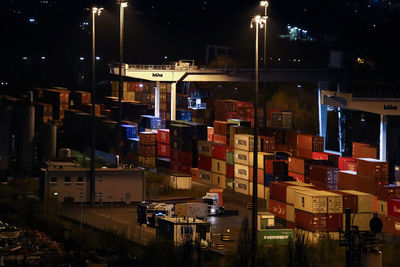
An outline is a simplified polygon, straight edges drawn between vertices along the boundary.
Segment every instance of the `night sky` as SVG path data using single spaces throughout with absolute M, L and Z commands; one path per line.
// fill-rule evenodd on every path
M 94 4 L 105 8 L 103 14 L 96 18 L 97 36 L 97 55 L 101 57 L 99 64 L 99 80 L 107 79 L 107 63 L 118 60 L 119 50 L 119 11 L 115 1 L 107 0 L 102 1 L 32 0 L 3 0 L 0 4 L 2 46 L 0 68 L 0 80 L 29 84 L 53 84 L 69 86 L 83 86 L 82 75 L 86 78 L 90 70 L 91 40 L 91 14 L 87 9 Z M 395 41 L 400 18 L 398 1 L 348 1 L 334 0 L 318 1 L 314 0 L 304 1 L 280 0 L 271 2 L 268 11 L 268 57 L 273 58 L 268 61 L 270 67 L 324 67 L 328 65 L 329 50 L 339 50 L 344 52 L 344 63 L 347 68 L 353 68 L 358 57 L 366 59 L 368 70 L 372 65 L 380 80 L 398 81 L 394 66 L 400 59 L 398 49 L 400 41 Z M 197 64 L 204 64 L 206 47 L 209 43 L 232 48 L 232 56 L 239 67 L 251 67 L 254 62 L 254 29 L 249 28 L 250 16 L 264 12 L 258 1 L 226 0 L 199 1 L 195 0 L 187 1 L 138 0 L 130 1 L 125 13 L 125 62 L 135 64 L 160 64 L 169 61 L 183 59 L 194 59 Z M 287 34 L 287 25 L 296 26 L 306 30 L 313 42 L 289 41 L 278 36 Z M 289 59 L 301 59 L 301 63 L 289 63 Z

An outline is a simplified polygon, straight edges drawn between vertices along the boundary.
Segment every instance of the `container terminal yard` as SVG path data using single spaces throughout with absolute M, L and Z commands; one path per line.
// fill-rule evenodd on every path
M 117 80 L 110 81 L 110 95 L 98 101 L 92 109 L 90 92 L 70 90 L 66 88 L 34 88 L 25 96 L 20 98 L 4 95 L 0 96 L 1 144 L 1 179 L 6 182 L 12 175 L 12 169 L 19 168 L 39 178 L 41 202 L 55 204 L 58 216 L 85 226 L 101 230 L 111 229 L 121 236 L 140 244 L 147 244 L 153 240 L 168 239 L 178 246 L 189 241 L 215 253 L 223 255 L 236 249 L 243 217 L 251 218 L 253 206 L 253 188 L 257 188 L 257 239 L 260 246 L 282 244 L 300 234 L 309 242 L 315 243 L 323 239 L 337 240 L 339 246 L 349 247 L 349 236 L 355 235 L 362 241 L 351 248 L 354 262 L 382 261 L 380 248 L 384 242 L 399 242 L 400 228 L 400 166 L 389 162 L 386 137 L 389 116 L 396 116 L 399 111 L 387 108 L 387 100 L 353 98 L 351 94 L 328 91 L 329 84 L 318 79 L 336 77 L 329 72 L 299 71 L 282 76 L 285 70 L 268 71 L 260 75 L 262 81 L 287 81 L 304 78 L 315 83 L 316 88 L 313 101 L 318 104 L 319 134 L 302 132 L 293 127 L 295 114 L 289 111 L 262 106 L 255 110 L 252 102 L 215 98 L 213 87 L 220 82 L 254 82 L 246 71 L 236 73 L 202 68 L 179 60 L 175 65 L 153 66 L 125 65 L 125 80 L 120 88 Z M 368 143 L 355 140 L 350 143 L 337 135 L 339 151 L 327 151 L 327 113 L 335 107 L 338 113 L 345 109 L 379 114 L 377 132 L 378 142 Z M 91 129 L 95 127 L 95 157 L 94 180 L 89 167 L 90 159 Z M 254 139 L 255 124 L 258 128 L 257 143 Z M 110 65 L 110 72 L 116 78 L 114 65 Z M 391 99 L 390 105 L 395 105 L 399 100 Z M 120 110 L 118 99 L 122 91 Z M 340 129 L 339 135 L 345 133 L 346 129 Z M 340 116 L 336 125 L 341 125 Z

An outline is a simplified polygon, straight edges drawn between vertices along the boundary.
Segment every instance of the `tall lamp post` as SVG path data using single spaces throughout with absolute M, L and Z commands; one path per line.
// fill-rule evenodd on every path
M 120 35 L 119 42 L 120 46 L 119 61 L 119 84 L 118 103 L 119 107 L 118 120 L 118 150 L 118 155 L 121 155 L 121 147 L 122 135 L 121 131 L 122 111 L 123 87 L 122 65 L 123 61 L 123 44 L 124 22 L 124 10 L 128 5 L 127 1 L 123 0 L 117 0 L 117 2 L 120 6 Z
M 255 89 L 254 114 L 254 129 L 253 136 L 254 140 L 253 155 L 253 196 L 252 200 L 253 204 L 252 215 L 252 266 L 256 266 L 257 244 L 257 214 L 258 206 L 257 208 L 258 194 L 257 172 L 258 166 L 258 113 L 258 97 L 259 77 L 258 73 L 259 69 L 258 42 L 258 35 L 259 27 L 262 28 L 267 20 L 258 15 L 252 18 L 250 27 L 253 28 L 253 24 L 255 24 L 256 31 L 255 46 Z
M 91 205 L 94 205 L 95 179 L 95 96 L 96 88 L 95 65 L 96 58 L 95 53 L 95 17 L 100 15 L 103 9 L 103 8 L 92 7 L 92 12 L 92 83 L 91 102 L 92 106 L 91 107 L 91 152 L 90 175 L 90 201 Z
M 265 21 L 264 32 L 264 38 L 263 43 L 264 47 L 263 54 L 263 69 L 266 69 L 267 55 L 266 51 L 267 33 L 267 21 Z M 264 127 L 267 126 L 267 104 L 266 106 L 267 100 L 265 96 L 265 101 L 266 99 L 263 109 L 263 125 Z M 264 8 L 264 18 L 267 19 L 267 13 L 268 5 L 269 5 L 268 1 L 260 1 L 260 6 L 263 6 Z M 266 97 L 266 83 L 264 80 L 263 85 L 263 91 Z
M 264 36 L 263 45 L 264 43 L 263 52 L 263 67 L 265 70 L 266 66 L 266 62 L 267 58 L 266 51 L 266 45 L 267 37 L 266 39 L 267 33 L 267 23 L 266 19 L 269 17 L 267 17 L 267 13 L 268 5 L 269 5 L 268 1 L 260 1 L 260 6 L 263 6 L 264 8 L 264 17 L 265 21 L 264 30 Z

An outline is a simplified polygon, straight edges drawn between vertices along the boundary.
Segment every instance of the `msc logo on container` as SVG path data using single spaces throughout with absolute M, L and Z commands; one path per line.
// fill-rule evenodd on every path
M 163 77 L 163 74 L 161 73 L 152 73 L 152 77 Z

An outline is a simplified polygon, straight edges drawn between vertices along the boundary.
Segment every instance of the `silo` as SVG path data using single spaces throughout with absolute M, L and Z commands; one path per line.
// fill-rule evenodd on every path
M 0 128 L 1 126 L 0 135 L 0 171 L 7 170 L 9 167 L 11 155 L 11 134 L 12 112 L 12 107 L 7 105 L 0 105 Z
M 51 158 L 56 157 L 56 153 L 57 133 L 57 126 L 51 123 L 47 123 L 42 126 L 39 136 L 39 148 L 40 158 L 41 162 L 42 162 Z
M 35 111 L 34 106 L 23 104 L 18 106 L 16 111 L 17 113 L 17 118 L 18 130 L 17 134 L 18 138 L 18 154 L 19 166 L 24 169 L 28 169 L 28 170 L 32 169 L 33 157 L 33 147 L 35 115 Z

